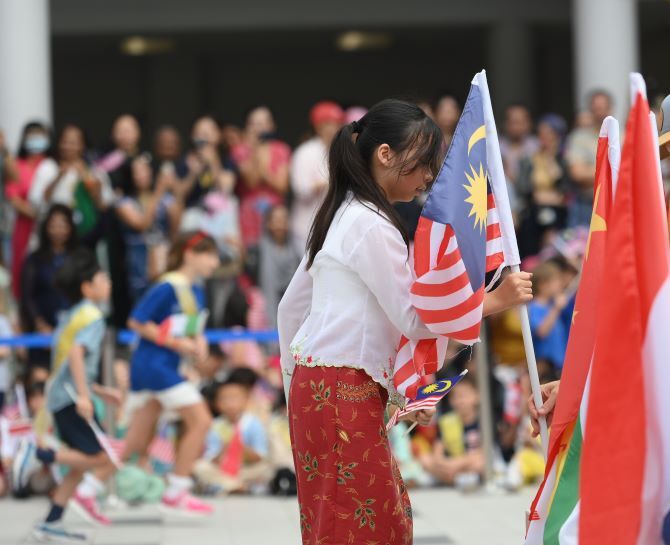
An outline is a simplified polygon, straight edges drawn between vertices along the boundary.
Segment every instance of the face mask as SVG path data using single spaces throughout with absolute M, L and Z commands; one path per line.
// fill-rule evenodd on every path
M 32 135 L 27 137 L 25 143 L 25 147 L 28 153 L 35 154 L 42 153 L 46 151 L 49 146 L 49 140 L 46 136 L 42 135 Z

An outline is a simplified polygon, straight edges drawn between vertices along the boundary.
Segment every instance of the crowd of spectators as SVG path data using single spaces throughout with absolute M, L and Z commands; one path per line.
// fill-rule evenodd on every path
M 220 123 L 210 115 L 196 119 L 186 140 L 175 127 L 165 125 L 146 135 L 133 115 L 120 115 L 111 125 L 109 147 L 93 146 L 82 126 L 68 122 L 55 134 L 49 125 L 35 121 L 25 125 L 17 150 L 10 149 L 0 133 L 0 338 L 25 333 L 52 334 L 59 313 L 67 308 L 67 301 L 54 287 L 54 276 L 66 257 L 82 246 L 94 251 L 113 281 L 109 325 L 122 330 L 134 304 L 166 268 L 168 248 L 181 231 L 203 230 L 216 240 L 222 265 L 206 287 L 210 329 L 275 329 L 277 305 L 302 257 L 313 215 L 328 186 L 327 151 L 340 126 L 360 118 L 366 109 L 322 101 L 296 124 L 311 128 L 311 136 L 293 147 L 284 141 L 268 106 L 251 108 L 242 127 Z M 500 121 L 500 143 L 524 269 L 534 271 L 534 296 L 529 313 L 542 380 L 560 377 L 572 315 L 574 296 L 591 217 L 597 140 L 600 124 L 613 108 L 609 94 L 598 90 L 590 96 L 589 109 L 569 121 L 551 112 L 534 118 L 524 104 L 509 105 Z M 233 340 L 214 346 L 207 362 L 189 373 L 201 387 L 214 418 L 206 449 L 195 471 L 201 493 L 296 491 L 276 344 Z M 467 490 L 477 485 L 484 468 L 480 428 L 480 398 L 474 379 L 468 378 L 443 403 L 436 423 L 407 433 L 402 423 L 389 436 L 406 480 L 411 486 L 455 485 Z M 504 487 L 515 488 L 540 476 L 543 468 L 537 443 L 530 439 L 524 409 L 529 389 L 518 313 L 509 311 L 488 320 L 488 346 L 496 427 L 497 472 Z M 51 361 L 49 348 L 0 347 L 1 452 L 5 468 L 11 462 L 12 448 L 41 404 Z M 443 131 L 446 151 L 461 113 L 458 99 L 446 94 L 433 103 L 420 103 Z M 119 345 L 111 374 L 123 394 L 128 389 L 127 348 Z M 472 366 L 468 350 L 452 345 L 444 375 Z M 397 207 L 410 233 L 414 231 L 425 196 Z M 230 479 L 230 472 L 222 472 L 235 448 L 244 448 L 244 465 Z M 122 438 L 123 416 L 117 412 L 113 434 Z M 169 465 L 171 456 L 163 454 L 158 461 Z M 179 436 L 165 431 L 167 443 Z M 42 479 L 34 491 L 45 491 Z

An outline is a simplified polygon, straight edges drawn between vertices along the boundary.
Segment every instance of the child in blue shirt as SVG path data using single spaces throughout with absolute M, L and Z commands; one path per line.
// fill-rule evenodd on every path
M 533 291 L 534 299 L 529 305 L 529 316 L 534 345 L 537 359 L 546 361 L 559 371 L 563 366 L 569 331 L 568 326 L 562 316 L 569 301 L 564 294 L 564 283 L 560 268 L 554 263 L 548 262 L 540 265 L 533 271 Z
M 111 289 L 109 280 L 88 251 L 75 252 L 63 265 L 56 275 L 56 284 L 74 306 L 60 316 L 53 340 L 52 369 L 47 388 L 46 408 L 51 413 L 57 434 L 66 447 L 57 449 L 43 448 L 31 442 L 21 443 L 13 468 L 16 487 L 22 488 L 36 467 L 56 463 L 69 467 L 69 471 L 53 494 L 51 507 L 45 521 L 34 527 L 33 536 L 40 542 L 78 543 L 87 541 L 87 535 L 65 531 L 61 524 L 65 507 L 71 498 L 84 505 L 86 510 L 95 514 L 101 523 L 109 523 L 109 519 L 100 513 L 95 502 L 95 489 L 90 497 L 82 497 L 75 491 L 87 470 L 113 468 L 112 463 L 99 441 L 90 423 L 95 419 L 91 397 L 93 393 L 113 399 L 113 391 L 94 384 L 98 374 L 105 323 L 103 314 L 99 307 L 108 301 Z
M 195 463 L 202 452 L 212 419 L 206 404 L 197 388 L 183 377 L 179 370 L 182 359 L 187 359 L 194 363 L 203 362 L 208 357 L 208 344 L 201 330 L 193 327 L 204 306 L 204 293 L 198 282 L 211 276 L 219 265 L 218 251 L 215 241 L 204 232 L 183 234 L 172 248 L 168 260 L 169 272 L 142 297 L 132 312 L 128 322 L 129 327 L 139 335 L 140 340 L 132 356 L 130 374 L 131 390 L 128 400 L 128 409 L 134 413 L 128 432 L 124 458 L 145 452 L 153 435 L 157 421 L 162 411 L 170 411 L 178 414 L 183 425 L 184 432 L 179 441 L 174 469 L 167 477 L 167 486 L 162 502 L 162 508 L 189 514 L 204 515 L 212 513 L 212 507 L 191 496 L 189 492 L 193 485 L 191 477 Z

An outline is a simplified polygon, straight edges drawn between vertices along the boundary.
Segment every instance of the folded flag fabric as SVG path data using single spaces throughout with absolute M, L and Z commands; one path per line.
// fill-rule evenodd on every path
M 408 402 L 406 406 L 402 409 L 397 410 L 387 423 L 387 430 L 389 430 L 397 423 L 399 418 L 412 412 L 425 409 L 430 409 L 436 406 L 454 387 L 468 372 L 466 369 L 457 376 L 447 380 L 441 380 L 421 387 L 418 391 L 416 398 Z
M 483 310 L 486 273 L 495 271 L 494 281 L 505 265 L 519 265 L 519 259 L 495 124 L 492 112 L 485 72 L 476 74 L 451 144 L 423 209 L 415 234 L 414 265 L 416 280 L 411 289 L 411 300 L 423 322 L 438 338 L 417 340 L 401 337 L 394 370 L 394 384 L 399 393 L 410 399 L 416 396 L 423 377 L 437 371 L 444 361 L 448 337 L 466 344 L 478 342 Z

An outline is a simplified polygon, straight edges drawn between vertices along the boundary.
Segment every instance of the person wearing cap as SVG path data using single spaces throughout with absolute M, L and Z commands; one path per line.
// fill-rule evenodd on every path
M 310 112 L 310 121 L 313 127 L 315 136 L 302 144 L 296 149 L 291 162 L 290 173 L 290 183 L 295 198 L 293 203 L 291 229 L 299 250 L 304 251 L 313 217 L 327 190 L 328 184 L 328 152 L 332 139 L 344 123 L 345 113 L 339 105 L 331 101 L 321 101 L 313 106 Z

